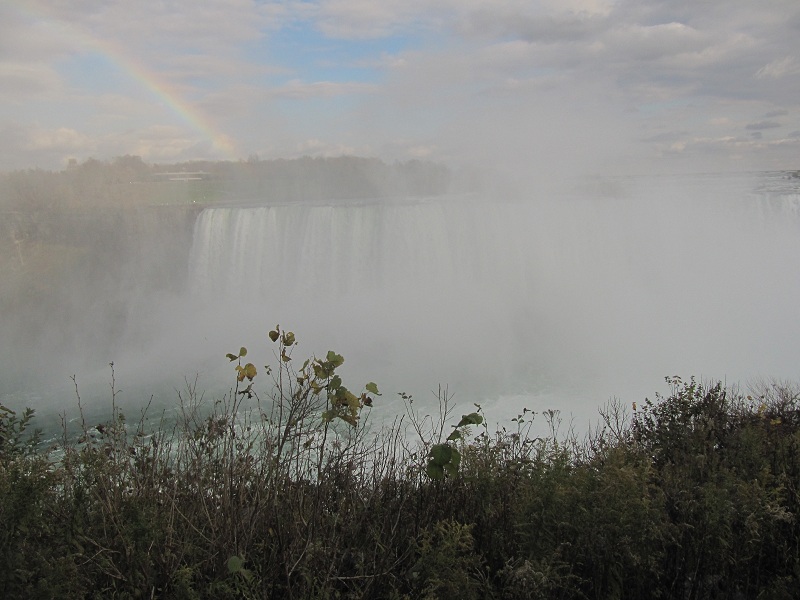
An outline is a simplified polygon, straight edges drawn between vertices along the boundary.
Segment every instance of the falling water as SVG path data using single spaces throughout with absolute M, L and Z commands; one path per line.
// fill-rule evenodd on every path
M 239 342 L 265 347 L 267 330 L 278 322 L 295 330 L 310 354 L 333 348 L 344 354 L 355 376 L 378 380 L 387 391 L 426 391 L 447 383 L 463 402 L 510 402 L 549 403 L 569 412 L 590 412 L 613 396 L 636 401 L 660 388 L 664 375 L 697 376 L 744 383 L 755 377 L 797 378 L 799 361 L 800 241 L 797 217 L 797 183 L 780 174 L 766 176 L 708 176 L 584 181 L 569 194 L 507 199 L 478 196 L 207 208 L 197 220 L 190 266 L 191 295 L 202 307 L 203 339 L 238 347 Z

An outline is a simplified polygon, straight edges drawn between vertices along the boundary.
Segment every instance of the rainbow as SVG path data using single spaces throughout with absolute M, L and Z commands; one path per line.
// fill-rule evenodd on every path
M 187 124 L 211 141 L 213 148 L 228 158 L 235 160 L 237 156 L 235 144 L 232 138 L 218 129 L 210 118 L 197 108 L 182 98 L 181 94 L 155 72 L 146 68 L 143 64 L 124 54 L 120 49 L 116 48 L 108 41 L 102 44 L 103 50 L 102 55 L 121 68 L 151 92 L 161 102 L 168 107 Z M 100 44 L 94 44 L 99 48 Z
M 147 90 L 162 104 L 166 106 L 184 122 L 210 142 L 215 153 L 231 160 L 236 160 L 240 157 L 233 138 L 218 129 L 216 124 L 196 106 L 185 100 L 177 89 L 159 74 L 131 56 L 123 47 L 108 40 L 103 40 L 51 13 L 45 3 L 19 1 L 13 2 L 20 13 L 30 18 L 44 21 L 60 30 L 64 35 L 76 41 L 81 46 L 87 46 L 109 61 Z

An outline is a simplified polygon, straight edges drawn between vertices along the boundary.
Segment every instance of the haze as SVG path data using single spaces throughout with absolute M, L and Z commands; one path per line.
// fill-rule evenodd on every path
M 580 393 L 589 412 L 615 394 L 639 401 L 668 375 L 720 378 L 796 377 L 800 356 L 796 308 L 800 303 L 797 169 L 800 146 L 800 5 L 795 0 L 690 2 L 573 0 L 403 0 L 154 2 L 9 0 L 0 5 L 0 195 L 3 293 L 2 364 L 22 375 L 9 386 L 11 402 L 23 402 L 20 392 L 63 407 L 69 374 L 93 369 L 107 394 L 107 362 L 116 361 L 120 379 L 144 385 L 169 375 L 170 391 L 195 371 L 231 374 L 221 357 L 243 344 L 257 348 L 275 323 L 294 329 L 308 352 L 341 351 L 359 378 L 387 382 L 390 392 L 427 390 L 450 382 L 464 400 L 509 398 L 510 411 L 535 395 L 538 410 Z M 425 181 L 453 182 L 450 196 L 404 181 L 402 173 L 426 173 Z M 162 175 L 190 161 L 201 182 L 169 181 Z M 59 391 L 50 397 L 33 389 L 53 376 Z M 316 181 L 314 196 L 280 197 L 287 190 L 306 190 Z M 332 181 L 350 191 L 329 202 Z M 672 178 L 694 173 L 716 173 L 713 178 Z
M 709 2 L 642 0 L 448 0 L 210 1 L 133 2 L 118 0 L 9 0 L 0 9 L 0 170 L 36 167 L 58 170 L 74 159 L 138 155 L 148 162 L 351 154 L 394 159 L 428 158 L 454 165 L 482 163 L 514 174 L 522 167 L 527 174 L 759 170 L 795 168 L 800 142 L 800 5 L 794 0 L 716 0 Z

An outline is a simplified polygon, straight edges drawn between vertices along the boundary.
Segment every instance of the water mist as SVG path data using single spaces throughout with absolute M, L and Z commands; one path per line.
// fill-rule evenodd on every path
M 465 196 L 425 199 L 208 208 L 197 218 L 190 267 L 190 293 L 203 325 L 183 334 L 186 346 L 218 354 L 240 344 L 266 348 L 266 332 L 277 323 L 295 329 L 307 353 L 336 349 L 346 357 L 348 372 L 356 380 L 375 380 L 389 393 L 405 391 L 427 399 L 439 383 L 447 384 L 459 403 L 484 402 L 503 415 L 513 415 L 524 404 L 535 410 L 557 408 L 584 421 L 612 396 L 633 402 L 664 388 L 663 378 L 669 375 L 694 376 L 744 383 L 755 377 L 796 378 L 799 354 L 796 308 L 800 295 L 800 238 L 794 209 L 797 191 L 776 174 L 766 180 L 743 176 L 660 177 L 577 182 L 570 193 L 505 197 Z

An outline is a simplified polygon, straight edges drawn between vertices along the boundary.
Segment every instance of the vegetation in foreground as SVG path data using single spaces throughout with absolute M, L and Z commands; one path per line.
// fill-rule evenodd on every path
M 557 411 L 538 416 L 527 410 L 498 431 L 490 431 L 480 409 L 454 420 L 450 397 L 442 391 L 438 416 L 422 416 L 406 395 L 406 414 L 376 432 L 366 419 L 379 390 L 370 382 L 359 395 L 346 389 L 337 371 L 344 359 L 334 352 L 296 366 L 294 334 L 277 328 L 271 333 L 277 363 L 272 369 L 245 362 L 246 349 L 230 355 L 237 381 L 230 395 L 206 405 L 191 386 L 180 397 L 180 418 L 174 423 L 142 421 L 131 427 L 112 399 L 113 420 L 92 426 L 85 424 L 77 441 L 65 429 L 63 442 L 44 449 L 31 431 L 33 412 L 18 415 L 0 406 L 0 595 L 5 598 L 503 598 L 793 598 L 800 587 L 800 428 L 799 393 L 793 385 L 766 384 L 752 397 L 714 385 L 671 378 L 671 394 L 629 409 L 613 403 L 601 411 L 600 425 L 584 439 L 561 433 Z M 534 417 L 546 419 L 550 434 L 534 437 Z M 271 391 L 261 399 L 254 383 L 271 376 Z

